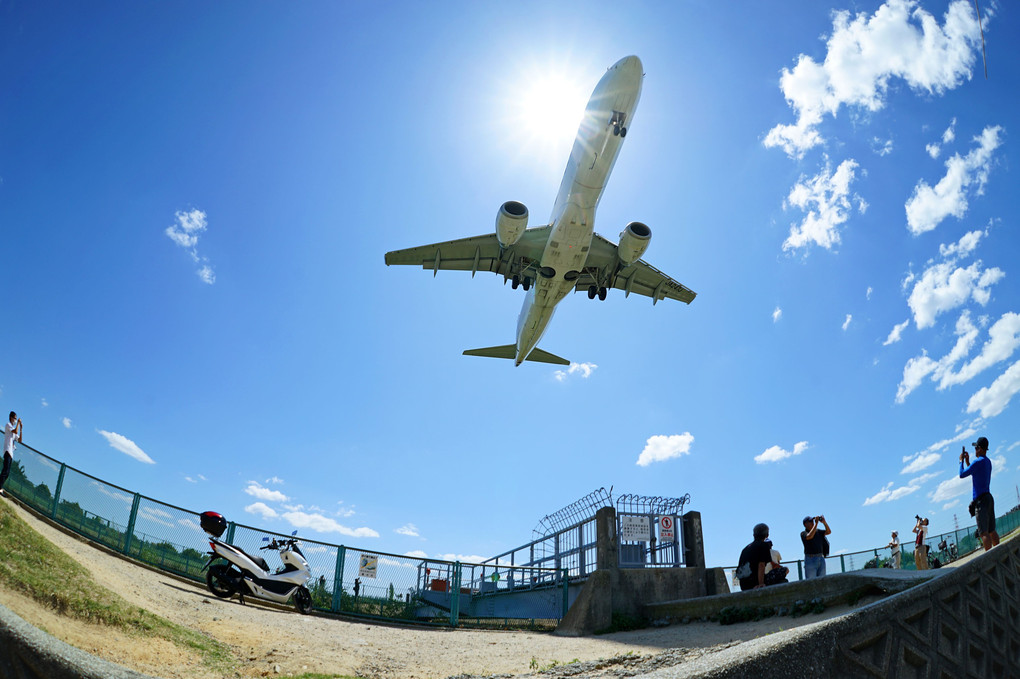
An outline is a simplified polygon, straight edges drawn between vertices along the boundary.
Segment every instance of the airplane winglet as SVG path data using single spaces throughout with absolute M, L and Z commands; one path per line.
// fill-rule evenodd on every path
M 462 355 L 487 357 L 509 359 L 516 359 L 516 344 L 498 346 L 475 349 L 465 350 Z M 539 362 L 560 365 L 570 365 L 570 361 L 535 347 L 526 359 L 526 361 Z

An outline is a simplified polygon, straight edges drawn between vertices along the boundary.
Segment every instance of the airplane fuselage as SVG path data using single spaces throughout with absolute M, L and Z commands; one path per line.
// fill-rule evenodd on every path
M 575 287 L 577 279 L 587 260 L 594 230 L 595 213 L 606 183 L 616 160 L 640 97 L 643 73 L 642 65 L 637 56 L 628 56 L 614 64 L 597 84 L 587 105 L 566 167 L 550 220 L 552 228 L 544 249 L 535 281 L 528 292 L 518 319 L 515 365 L 520 365 L 537 345 L 554 313 L 556 305 Z

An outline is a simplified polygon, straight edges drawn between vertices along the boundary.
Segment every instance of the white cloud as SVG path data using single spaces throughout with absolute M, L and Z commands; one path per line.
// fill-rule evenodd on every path
M 846 314 L 845 320 L 842 325 L 842 330 L 845 332 L 851 323 L 852 319 L 852 315 L 850 314 Z
M 446 554 L 437 554 L 433 558 L 444 561 L 451 561 L 472 564 L 479 564 L 491 557 L 487 557 L 476 555 L 467 555 L 451 553 Z
M 834 12 L 832 33 L 827 39 L 825 60 L 820 64 L 802 53 L 792 71 L 784 67 L 779 84 L 788 103 L 798 116 L 794 125 L 778 125 L 769 131 L 764 141 L 765 147 L 780 147 L 791 157 L 800 157 L 809 149 L 824 141 L 817 128 L 826 114 L 835 116 L 843 104 L 876 112 L 883 107 L 891 79 L 901 79 L 913 90 L 927 94 L 940 94 L 957 86 L 970 77 L 980 43 L 979 25 L 969 0 L 953 0 L 947 9 L 942 26 L 914 0 L 888 0 L 871 16 L 861 13 L 852 18 L 848 11 Z
M 393 531 L 399 534 L 411 537 L 420 537 L 417 527 L 413 524 L 409 523 Z
M 263 519 L 276 519 L 279 515 L 276 511 L 262 502 L 256 502 L 245 507 L 244 510 L 249 513 L 259 515 Z
M 937 389 L 941 391 L 956 385 L 965 383 L 992 366 L 1010 358 L 1020 345 L 1020 314 L 1007 312 L 989 328 L 989 338 L 978 355 L 954 372 L 954 367 L 969 355 L 977 340 L 979 331 L 970 318 L 969 312 L 965 310 L 957 321 L 955 332 L 958 339 L 949 353 L 936 362 L 925 354 L 909 360 L 904 370 L 904 377 L 897 392 L 897 402 L 902 402 L 909 393 L 919 386 L 924 377 L 930 374 L 932 381 L 937 382 Z
M 783 243 L 783 251 L 807 246 L 813 243 L 825 249 L 831 249 L 840 243 L 839 227 L 848 220 L 852 207 L 850 200 L 850 185 L 855 178 L 856 160 L 844 160 L 833 173 L 827 160 L 824 168 L 815 176 L 808 179 L 803 178 L 794 186 L 784 204 L 784 209 L 792 205 L 807 213 L 801 224 L 792 224 L 788 238 Z
M 578 374 L 583 378 L 588 378 L 598 366 L 592 363 L 574 363 L 572 362 L 566 370 L 556 370 L 553 377 L 558 381 L 563 382 L 570 375 Z
M 936 369 L 937 363 L 924 353 L 920 356 L 909 359 L 904 367 L 902 380 L 898 386 L 897 393 L 895 399 L 896 403 L 903 403 L 908 395 L 919 386 L 924 379 Z
M 72 421 L 71 419 L 67 417 L 63 417 L 61 421 L 61 422 L 64 427 L 64 428 L 68 429 L 72 428 Z
M 894 326 L 887 338 L 883 343 L 883 346 L 887 346 L 900 341 L 903 330 L 909 325 L 910 320 L 909 318 L 901 323 Z
M 969 478 L 962 479 L 955 475 L 953 477 L 940 483 L 935 490 L 930 493 L 929 497 L 933 503 L 947 502 L 963 494 L 970 492 L 972 484 Z
M 782 309 L 777 305 L 772 313 L 772 319 L 774 323 L 778 322 L 781 318 L 783 314 Z
M 944 132 L 941 138 L 941 143 L 930 143 L 925 147 L 930 156 L 935 159 L 939 156 L 943 145 L 951 143 L 955 138 L 955 127 L 957 120 L 954 116 L 949 126 Z
M 971 299 L 984 307 L 991 298 L 990 287 L 999 281 L 1005 276 L 1004 272 L 997 268 L 982 270 L 982 263 L 978 261 L 973 263 L 967 268 L 957 267 L 954 260 L 950 260 L 931 265 L 916 282 L 908 298 L 908 305 L 913 313 L 915 324 L 918 330 L 933 326 L 938 315 L 959 307 Z
M 99 434 L 103 436 L 113 448 L 141 462 L 148 464 L 155 464 L 154 460 L 142 450 L 139 446 L 129 439 L 117 433 L 101 430 L 97 430 Z
M 932 188 L 923 179 L 918 182 L 905 206 L 908 228 L 912 234 L 917 235 L 933 230 L 947 217 L 951 215 L 959 219 L 965 215 L 968 206 L 967 193 L 972 187 L 975 194 L 980 195 L 987 180 L 991 167 L 992 154 L 1001 144 L 1001 126 L 985 128 L 980 137 L 974 138 L 980 145 L 963 158 L 956 154 L 946 161 L 946 175 Z
M 866 300 L 870 301 L 871 298 L 873 293 L 873 287 L 869 286 L 866 291 Z
M 754 461 L 759 464 L 763 464 L 771 462 L 777 462 L 803 453 L 809 446 L 807 441 L 802 441 L 795 444 L 792 451 L 788 451 L 778 446 L 772 446 L 759 455 L 754 457 Z
M 195 271 L 202 281 L 210 285 L 215 282 L 215 275 L 206 257 L 200 256 L 197 251 L 198 236 L 207 229 L 207 214 L 199 209 L 194 209 L 188 212 L 175 212 L 176 223 L 168 227 L 165 231 L 166 235 L 177 245 L 187 251 L 193 262 L 201 266 Z
M 912 457 L 912 461 L 901 470 L 901 474 L 909 474 L 916 473 L 937 463 L 943 457 L 938 453 L 920 453 Z
M 48 407 L 50 405 L 44 396 L 41 400 L 41 406 L 44 408 Z
M 990 385 L 979 390 L 967 401 L 967 413 L 980 412 L 981 417 L 990 418 L 999 415 L 1008 405 L 1012 397 L 1020 391 L 1020 361 L 1016 361 Z
M 276 502 L 286 502 L 290 499 L 286 495 L 279 491 L 270 489 L 264 487 L 256 481 L 249 481 L 249 485 L 244 489 L 246 493 L 260 500 Z
M 368 527 L 350 528 L 339 523 L 333 519 L 319 514 L 312 514 L 296 511 L 290 511 L 282 514 L 282 518 L 296 528 L 306 528 L 322 533 L 336 533 L 350 537 L 359 538 L 376 538 L 380 535 L 374 530 Z
M 892 153 L 894 145 L 892 139 L 882 140 L 876 137 L 873 137 L 871 146 L 874 152 L 881 157 L 887 156 Z
M 983 346 L 980 354 L 955 372 L 951 369 L 959 357 L 956 350 L 947 356 L 945 370 L 935 372 L 939 379 L 938 389 L 942 390 L 954 385 L 965 383 L 983 371 L 1002 361 L 1009 359 L 1020 345 L 1020 314 L 1007 312 L 988 329 L 989 338 Z M 957 345 L 969 338 L 966 354 L 976 339 L 979 330 L 972 325 L 968 328 L 961 328 L 961 324 L 968 315 L 964 313 L 956 329 L 959 336 L 962 329 L 967 331 L 966 339 L 963 335 Z
M 274 475 L 274 476 L 267 479 L 265 481 L 266 484 L 283 485 L 284 481 L 278 477 Z
M 195 476 L 197 477 L 187 476 L 184 477 L 187 482 L 191 483 L 195 483 L 207 481 L 207 478 L 200 474 Z
M 893 488 L 894 482 L 890 482 L 874 495 L 866 499 L 862 505 L 866 506 L 881 502 L 889 502 L 897 500 L 912 494 L 919 490 L 922 485 L 928 481 L 939 476 L 939 473 L 929 473 L 916 478 L 912 479 L 906 484 L 897 488 Z
M 646 446 L 640 454 L 636 464 L 640 466 L 647 466 L 653 463 L 681 457 L 690 453 L 694 437 L 688 431 L 683 434 L 675 435 L 655 435 L 647 439 Z

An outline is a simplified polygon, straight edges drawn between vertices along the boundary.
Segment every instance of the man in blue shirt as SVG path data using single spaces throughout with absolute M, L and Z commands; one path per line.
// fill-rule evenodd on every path
M 992 472 L 992 462 L 987 458 L 988 442 L 987 437 L 979 437 L 974 444 L 976 460 L 970 465 L 969 453 L 964 449 L 960 456 L 960 478 L 971 477 L 973 486 L 972 514 L 976 516 L 979 536 L 986 551 L 999 543 L 999 537 L 995 528 L 994 499 L 990 492 L 990 480 Z

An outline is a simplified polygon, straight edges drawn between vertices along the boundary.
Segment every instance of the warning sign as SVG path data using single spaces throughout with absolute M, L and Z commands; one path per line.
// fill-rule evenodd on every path
M 620 515 L 620 540 L 628 542 L 646 542 L 650 541 L 651 535 L 649 516 L 627 515 Z
M 660 542 L 670 542 L 675 541 L 675 516 L 663 516 L 659 518 L 659 536 Z
M 376 578 L 378 563 L 378 555 L 363 553 L 360 558 L 359 569 L 359 574 L 361 577 Z

